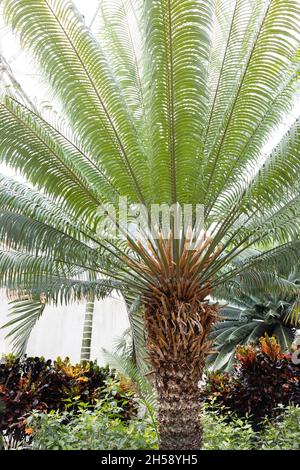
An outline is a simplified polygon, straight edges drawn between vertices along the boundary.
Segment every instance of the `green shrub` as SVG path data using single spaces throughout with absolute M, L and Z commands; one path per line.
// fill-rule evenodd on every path
M 101 400 L 93 410 L 85 407 L 81 408 L 77 413 L 71 412 L 65 412 L 61 413 L 53 411 L 47 414 L 41 413 L 35 411 L 27 421 L 27 425 L 26 432 L 31 434 L 33 438 L 31 448 L 35 450 L 91 450 L 152 449 L 157 447 L 157 440 L 156 433 L 151 422 L 146 419 L 140 420 L 136 418 L 129 421 L 125 421 L 121 418 L 125 410 L 115 401 Z
M 62 411 L 72 408 L 75 412 L 79 403 L 94 404 L 100 398 L 110 397 L 116 402 L 120 402 L 123 407 L 122 419 L 129 419 L 136 411 L 137 407 L 134 399 L 128 394 L 124 395 L 120 382 L 109 369 L 99 367 L 96 362 L 90 362 L 83 364 L 72 365 L 69 359 L 62 360 L 59 358 L 53 362 L 39 357 L 19 359 L 10 355 L 2 359 L 0 365 L 0 400 L 4 405 L 4 410 L 0 415 L 0 431 L 5 437 L 7 442 L 12 446 L 25 439 L 24 428 L 25 418 L 32 410 L 47 411 L 55 410 Z M 125 398 L 126 407 L 123 402 Z
M 290 404 L 300 405 L 300 366 L 293 363 L 289 355 L 282 354 L 275 338 L 261 338 L 259 348 L 251 345 L 238 347 L 236 356 L 238 362 L 233 374 L 215 372 L 208 374 L 207 384 L 202 391 L 202 397 L 206 403 L 214 402 L 229 409 L 240 417 L 249 417 L 256 431 L 260 429 L 265 416 L 272 420 L 280 411 L 279 404 L 286 406 Z
M 238 417 L 233 413 L 227 410 L 226 412 L 220 407 L 211 407 L 205 410 L 202 415 L 203 435 L 203 450 L 249 450 L 253 448 L 253 442 L 255 438 L 255 433 L 251 425 L 247 419 L 242 419 Z M 228 420 L 228 416 L 230 416 L 230 420 Z
M 203 449 L 208 450 L 300 450 L 300 408 L 297 406 L 280 406 L 277 411 L 278 415 L 272 420 L 265 418 L 261 431 L 255 432 L 248 418 L 238 418 L 236 414 L 215 404 L 210 404 L 209 407 L 205 406 L 202 418 L 203 428 L 204 432 Z
M 4 435 L 6 447 L 12 447 L 17 444 L 34 449 L 65 450 L 89 449 L 93 450 L 112 449 L 157 449 L 157 437 L 154 425 L 148 417 L 137 419 L 138 402 L 131 383 L 117 377 L 106 368 L 99 368 L 96 363 L 72 366 L 69 360 L 46 361 L 42 358 L 27 358 L 20 360 L 8 355 L 0 364 L 0 429 Z M 299 367 L 292 365 L 288 357 L 281 355 L 272 340 L 270 344 L 262 342 L 260 350 L 249 348 L 239 348 L 240 366 L 233 376 L 226 374 L 213 374 L 206 388 L 209 392 L 202 414 L 203 432 L 203 450 L 253 449 L 300 449 L 300 408 L 295 406 L 277 406 L 278 396 L 286 397 L 296 401 L 299 393 Z M 262 424 L 258 429 L 255 419 L 247 416 L 247 406 L 251 405 L 250 410 L 255 412 L 255 401 L 248 393 L 247 385 L 252 384 L 258 404 L 266 403 L 267 417 L 262 420 L 261 413 L 257 414 Z M 273 393 L 272 389 L 279 384 L 285 386 Z M 259 376 L 258 372 L 263 370 L 266 376 Z M 260 393 L 263 399 L 257 399 Z M 275 365 L 278 376 L 274 372 Z M 270 393 L 269 399 L 267 395 L 268 389 Z M 232 407 L 226 408 L 225 403 Z
M 264 429 L 260 436 L 261 449 L 266 450 L 300 450 L 300 407 L 291 406 L 281 409 L 280 415 L 272 422 L 265 422 Z
M 135 417 L 128 421 L 122 419 L 123 408 L 114 401 L 101 400 L 94 409 L 90 409 L 84 404 L 79 406 L 79 412 L 58 412 L 52 411 L 47 414 L 34 411 L 28 420 L 26 430 L 32 437 L 31 449 L 38 450 L 120 450 L 157 449 L 157 438 L 156 431 L 150 419 L 146 417 L 141 420 Z M 282 409 L 280 415 L 273 421 L 267 421 L 262 431 L 255 432 L 247 418 L 243 419 L 239 418 L 233 413 L 217 405 L 204 406 L 201 418 L 203 426 L 203 450 L 239 450 L 300 449 L 300 408 L 291 406 Z M 228 421 L 228 412 L 230 416 L 230 421 Z

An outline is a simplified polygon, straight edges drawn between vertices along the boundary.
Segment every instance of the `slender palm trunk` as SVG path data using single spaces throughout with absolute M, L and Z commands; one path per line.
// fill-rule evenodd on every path
M 91 354 L 91 346 L 93 326 L 93 320 L 95 304 L 95 299 L 94 295 L 91 295 L 87 302 L 86 307 L 84 322 L 82 341 L 81 350 L 80 361 L 82 362 L 90 360 Z
M 212 324 L 216 319 L 218 311 L 218 306 L 194 299 L 188 302 L 177 300 L 169 300 L 161 298 L 162 302 L 160 308 L 155 301 L 153 306 L 147 306 L 145 318 L 147 337 L 147 347 L 152 368 L 154 373 L 159 405 L 158 417 L 160 441 L 160 449 L 169 450 L 196 450 L 201 448 L 202 434 L 200 419 L 200 393 L 198 384 L 202 376 L 205 360 L 211 346 L 207 339 Z

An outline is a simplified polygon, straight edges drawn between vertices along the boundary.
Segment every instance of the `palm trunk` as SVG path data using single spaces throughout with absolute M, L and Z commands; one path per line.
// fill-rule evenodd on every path
M 160 442 L 160 449 L 169 450 L 199 450 L 202 443 L 202 432 L 199 415 L 200 411 L 200 403 L 199 390 L 197 382 L 187 374 L 188 369 L 185 364 L 181 364 L 177 371 L 168 369 L 163 376 L 159 375 L 156 380 L 156 384 L 159 404 L 159 410 L 158 415 Z
M 92 294 L 86 305 L 86 308 L 84 322 L 82 342 L 80 360 L 81 362 L 90 361 L 91 353 L 91 346 L 93 326 L 93 318 L 94 314 L 95 298 Z
M 204 232 L 198 237 L 197 244 L 193 243 L 191 236 L 185 233 L 179 244 L 170 231 L 167 241 L 161 232 L 155 246 L 149 242 L 146 250 L 141 243 L 132 247 L 144 258 L 142 262 L 131 261 L 131 264 L 135 271 L 149 277 L 149 284 L 143 295 L 147 358 L 150 363 L 159 402 L 158 420 L 160 439 L 160 449 L 169 450 L 195 450 L 201 448 L 200 402 L 198 385 L 202 375 L 206 358 L 211 349 L 211 343 L 208 338 L 212 324 L 217 320 L 219 308 L 218 304 L 212 304 L 207 299 L 211 292 L 212 279 L 209 273 L 209 268 L 219 254 L 222 247 L 213 243 L 211 237 Z
M 216 319 L 218 311 L 218 306 L 194 299 L 189 302 L 171 299 L 167 300 L 160 297 L 160 306 L 155 302 L 151 305 L 146 305 L 145 320 L 147 335 L 147 347 L 150 361 L 155 377 L 155 382 L 159 403 L 158 418 L 160 441 L 160 449 L 167 450 L 196 450 L 201 448 L 202 434 L 200 419 L 200 392 L 198 384 L 202 376 L 206 358 L 211 346 L 207 339 L 212 324 Z

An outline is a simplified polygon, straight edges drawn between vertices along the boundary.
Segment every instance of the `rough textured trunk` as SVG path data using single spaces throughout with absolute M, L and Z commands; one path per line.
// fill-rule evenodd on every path
M 206 356 L 211 346 L 207 339 L 212 324 L 216 319 L 218 311 L 218 306 L 194 299 L 189 302 L 171 299 L 164 299 L 160 297 L 160 307 L 156 302 L 151 306 L 147 306 L 145 318 L 147 335 L 147 346 L 150 362 L 154 373 L 159 405 L 158 417 L 160 440 L 160 449 L 169 450 L 195 450 L 201 448 L 202 436 L 200 418 L 200 393 L 198 384 L 202 376 Z
M 192 237 L 186 232 L 180 241 L 174 239 L 171 230 L 166 240 L 161 232 L 155 244 L 148 242 L 147 248 L 140 243 L 130 245 L 141 256 L 142 261 L 130 261 L 135 272 L 148 279 L 148 286 L 143 295 L 143 302 L 145 309 L 146 348 L 159 400 L 158 416 L 160 437 L 160 448 L 168 450 L 194 450 L 201 448 L 200 404 L 198 384 L 201 379 L 206 357 L 211 348 L 211 343 L 207 340 L 212 324 L 217 320 L 219 308 L 217 304 L 210 303 L 207 299 L 211 292 L 212 276 L 209 271 L 222 249 L 206 232 L 200 233 L 196 244 L 192 241 Z
M 199 414 L 200 408 L 199 388 L 193 379 L 187 373 L 189 369 L 187 364 L 180 364 L 178 370 L 167 370 L 163 377 L 157 377 L 157 389 L 159 404 L 159 411 L 158 415 L 160 442 L 160 448 L 166 450 L 175 450 L 179 449 L 188 450 L 199 450 L 202 443 L 202 432 Z

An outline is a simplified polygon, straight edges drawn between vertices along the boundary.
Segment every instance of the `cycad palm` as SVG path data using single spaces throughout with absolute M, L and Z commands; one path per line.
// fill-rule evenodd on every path
M 300 325 L 299 272 L 293 270 L 287 275 L 281 273 L 275 283 L 256 288 L 254 279 L 250 285 L 243 283 L 243 275 L 233 281 L 219 292 L 219 298 L 228 303 L 225 307 L 221 308 L 220 317 L 220 322 L 213 327 L 210 337 L 214 342 L 214 347 L 219 354 L 209 356 L 208 365 L 217 370 L 223 368 L 230 370 L 234 362 L 236 346 L 240 344 L 251 343 L 258 343 L 260 338 L 266 334 L 270 336 L 275 336 L 283 352 L 289 352 L 296 335 L 296 330 Z M 264 273 L 267 279 L 269 273 Z
M 1 239 L 7 248 L 0 255 L 1 282 L 9 288 L 36 289 L 47 294 L 52 283 L 82 279 L 82 273 L 93 273 L 101 282 L 107 277 L 120 281 L 128 294 L 141 297 L 144 307 L 148 357 L 155 379 L 160 407 L 158 416 L 162 449 L 197 449 L 202 439 L 199 421 L 198 384 L 209 348 L 207 337 L 219 309 L 206 299 L 220 287 L 246 268 L 249 275 L 263 266 L 270 269 L 279 258 L 292 263 L 297 257 L 300 208 L 298 190 L 300 131 L 297 121 L 274 150 L 265 156 L 265 147 L 292 106 L 299 82 L 300 32 L 300 6 L 298 0 L 239 0 L 230 2 L 218 0 L 157 0 L 133 1 L 135 15 L 125 15 L 123 1 L 108 2 L 100 9 L 104 19 L 99 41 L 95 39 L 70 0 L 4 0 L 4 14 L 8 23 L 20 36 L 23 45 L 31 50 L 61 103 L 68 126 L 60 126 L 60 122 L 46 122 L 42 115 L 5 96 L 0 107 L 0 157 L 22 173 L 36 190 L 1 178 Z M 194 250 L 188 250 L 182 240 L 154 238 L 142 246 L 129 237 L 126 241 L 102 240 L 96 229 L 99 219 L 98 206 L 109 203 L 116 206 L 119 196 L 126 196 L 130 204 L 143 203 L 148 209 L 152 203 L 204 204 L 205 208 L 205 232 Z M 135 37 L 128 33 L 134 18 L 138 18 Z M 246 249 L 256 244 L 261 252 L 253 254 Z

